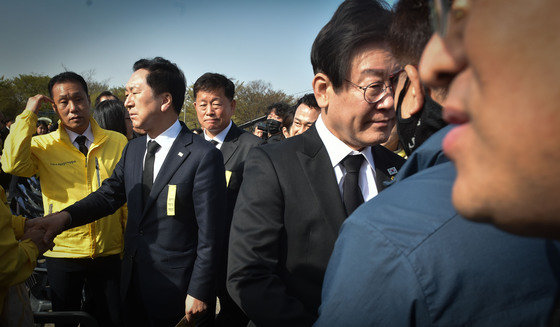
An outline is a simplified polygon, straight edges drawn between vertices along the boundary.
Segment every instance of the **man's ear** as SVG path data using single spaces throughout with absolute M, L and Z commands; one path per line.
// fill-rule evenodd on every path
M 401 108 L 403 118 L 407 118 L 419 112 L 423 108 L 424 104 L 424 89 L 421 83 L 419 75 L 417 68 L 411 65 L 405 65 L 405 71 L 407 75 L 410 82 L 407 92 L 406 97 Z
M 235 113 L 236 107 L 236 101 L 234 100 L 231 101 L 232 115 Z
M 53 110 L 59 119 L 60 119 L 60 114 L 59 116 L 58 110 L 56 104 L 52 103 L 51 105 L 53 109 Z
M 164 112 L 165 112 L 170 109 L 173 110 L 172 107 L 172 96 L 169 92 L 165 92 L 159 95 L 159 96 L 162 102 L 161 107 L 161 111 Z
M 285 138 L 289 138 L 290 137 L 288 129 L 286 127 L 282 127 L 282 131 Z
M 319 107 L 323 109 L 324 108 L 328 108 L 329 102 L 329 94 L 328 96 L 329 91 L 332 87 L 332 83 L 327 75 L 323 73 L 317 73 L 313 79 L 312 84 L 313 90 Z

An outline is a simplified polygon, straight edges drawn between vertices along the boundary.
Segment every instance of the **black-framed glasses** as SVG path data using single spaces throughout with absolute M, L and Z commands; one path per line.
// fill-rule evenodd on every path
M 434 32 L 438 33 L 442 37 L 446 35 L 448 27 L 448 15 L 451 9 L 454 0 L 430 0 L 430 18 L 431 22 Z
M 364 100 L 370 104 L 374 104 L 381 100 L 387 93 L 387 89 L 393 91 L 397 84 L 399 75 L 404 71 L 404 69 L 400 69 L 388 76 L 388 80 L 383 82 L 375 82 L 368 85 L 364 87 L 358 85 L 354 83 L 349 80 L 345 79 L 345 81 L 349 83 L 355 87 L 363 91 L 364 95 Z

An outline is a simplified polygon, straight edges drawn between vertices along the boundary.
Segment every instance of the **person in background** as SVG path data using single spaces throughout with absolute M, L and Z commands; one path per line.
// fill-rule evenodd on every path
M 291 106 L 289 104 L 282 102 L 278 102 L 272 104 L 267 107 L 267 118 L 266 122 L 267 136 L 267 143 L 272 143 L 280 141 L 283 139 L 282 130 L 284 120 L 291 110 Z
M 224 75 L 213 73 L 205 73 L 197 79 L 193 86 L 193 92 L 194 104 L 198 120 L 203 129 L 202 136 L 222 151 L 224 167 L 226 171 L 227 201 L 226 205 L 227 211 L 223 241 L 226 249 L 220 259 L 221 266 L 218 274 L 217 287 L 217 292 L 220 302 L 220 311 L 216 319 L 216 326 L 247 326 L 248 319 L 241 309 L 233 302 L 226 289 L 226 281 L 227 247 L 231 221 L 240 186 L 243 180 L 243 173 L 246 156 L 251 148 L 261 145 L 264 141 L 239 128 L 231 119 L 235 111 L 236 103 L 234 99 L 235 89 L 234 83 Z
M 321 110 L 318 105 L 314 94 L 310 93 L 305 95 L 299 99 L 294 107 L 295 111 L 293 122 L 289 128 L 283 126 L 283 133 L 286 138 L 301 134 L 309 129 L 315 122 L 318 118 Z
M 107 90 L 100 93 L 95 100 L 96 101 L 94 103 L 96 108 L 101 102 L 109 100 L 119 100 L 120 102 L 120 99 L 111 92 Z
M 96 105 L 93 112 L 93 117 L 102 128 L 115 131 L 120 133 L 127 137 L 128 141 L 133 138 L 133 130 L 132 125 L 128 111 L 124 106 L 123 103 L 118 100 L 105 100 Z
M 40 135 L 47 134 L 48 132 L 48 126 L 47 122 L 43 120 L 38 120 L 36 126 L 36 131 L 35 135 Z

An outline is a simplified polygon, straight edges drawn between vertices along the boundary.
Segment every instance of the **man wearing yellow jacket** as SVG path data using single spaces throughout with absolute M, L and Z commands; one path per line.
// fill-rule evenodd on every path
M 28 177 L 38 173 L 40 180 L 45 214 L 56 212 L 81 199 L 98 188 L 103 180 L 110 176 L 122 153 L 127 141 L 123 135 L 100 128 L 90 114 L 90 101 L 86 83 L 80 75 L 72 72 L 64 72 L 52 78 L 48 86 L 50 97 L 39 95 L 29 98 L 26 108 L 17 118 L 5 143 L 1 162 L 3 170 L 14 175 Z M 119 312 L 119 298 L 120 254 L 122 250 L 124 225 L 127 217 L 123 209 L 113 214 L 90 224 L 68 230 L 56 237 L 54 248 L 46 253 L 48 277 L 52 292 L 53 309 L 57 311 L 80 310 L 82 289 L 85 284 L 86 294 L 84 310 L 93 315 L 102 326 L 118 325 L 120 321 Z M 49 134 L 32 137 L 38 117 L 37 113 L 41 104 L 50 103 L 60 119 L 59 129 Z

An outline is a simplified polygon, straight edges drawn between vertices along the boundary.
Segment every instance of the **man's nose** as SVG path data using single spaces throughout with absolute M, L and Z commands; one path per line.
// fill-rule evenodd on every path
M 419 69 L 421 81 L 428 86 L 433 87 L 447 87 L 456 75 L 466 67 L 466 60 L 462 45 L 459 41 L 454 42 L 451 44 L 446 44 L 446 41 L 437 34 L 434 34 L 426 46 L 420 61 Z

